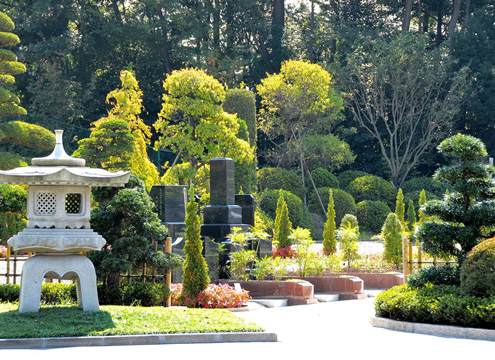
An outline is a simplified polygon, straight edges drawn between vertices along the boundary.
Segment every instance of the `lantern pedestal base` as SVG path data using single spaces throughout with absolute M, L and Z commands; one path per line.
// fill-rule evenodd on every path
M 40 307 L 41 293 L 41 285 L 44 278 L 50 278 L 70 280 L 76 280 L 77 294 L 78 305 L 85 311 L 99 311 L 96 276 L 95 270 L 91 261 L 83 255 L 66 254 L 54 255 L 47 255 L 39 254 L 26 260 L 22 270 L 19 306 L 18 311 L 22 313 L 38 312 Z

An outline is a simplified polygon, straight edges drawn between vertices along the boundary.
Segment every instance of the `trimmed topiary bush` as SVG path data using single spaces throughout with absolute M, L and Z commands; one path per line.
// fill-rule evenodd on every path
M 437 197 L 442 197 L 447 189 L 450 191 L 452 190 L 452 186 L 446 182 L 442 182 L 436 181 L 431 177 L 419 177 L 415 178 L 412 178 L 408 180 L 403 184 L 402 188 L 405 194 L 416 192 L 420 193 L 419 192 L 423 189 L 428 192 L 435 195 Z
M 388 215 L 391 211 L 389 206 L 385 203 L 381 201 L 375 201 L 365 200 L 357 204 L 357 218 L 362 229 L 368 231 L 372 232 L 376 234 L 380 233 L 383 225 Z
M 352 195 L 343 190 L 334 188 L 332 189 L 334 202 L 335 216 L 335 220 L 338 225 L 345 214 L 350 214 L 357 215 L 357 210 L 356 203 Z M 318 200 L 313 192 L 309 197 L 308 202 L 308 207 L 310 211 L 322 215 L 324 215 Z M 328 196 L 330 188 L 323 187 L 325 188 L 319 188 L 318 191 L 322 200 L 323 204 L 326 209 L 328 206 L 329 198 Z
M 391 208 L 395 206 L 397 191 L 391 183 L 380 177 L 372 175 L 357 178 L 354 180 L 347 186 L 346 191 L 354 197 L 355 201 L 359 202 L 364 200 L 381 201 L 385 202 Z
M 440 285 L 449 285 L 460 286 L 460 269 L 456 266 L 441 266 L 437 267 L 433 266 L 434 267 L 422 268 L 408 276 L 407 280 L 407 284 L 412 287 L 415 288 L 423 287 L 427 284 Z
M 450 164 L 439 169 L 435 175 L 435 179 L 451 183 L 453 188 L 449 195 L 445 195 L 442 200 L 429 201 L 421 208 L 423 216 L 435 217 L 441 221 L 427 219 L 416 228 L 415 236 L 420 242 L 423 250 L 432 255 L 444 258 L 455 256 L 460 266 L 469 251 L 480 242 L 495 235 L 495 182 L 493 178 L 495 172 L 495 168 L 484 162 L 487 152 L 484 144 L 477 138 L 467 135 L 458 134 L 442 141 L 438 148 L 441 153 L 450 159 Z
M 258 185 L 260 192 L 271 189 L 272 190 L 276 190 L 280 189 L 288 191 L 296 195 L 301 199 L 303 199 L 306 191 L 303 185 L 301 177 L 291 171 L 285 169 L 279 168 L 263 168 L 257 171 L 257 177 Z
M 461 268 L 460 277 L 461 287 L 464 292 L 471 295 L 482 297 L 495 296 L 495 238 L 491 238 L 483 241 L 474 247 L 468 254 Z
M 337 177 L 329 171 L 325 169 L 321 168 L 317 168 L 311 172 L 312 177 L 315 184 L 317 188 L 325 187 L 334 188 L 339 188 L 339 181 Z M 308 185 L 312 191 L 314 189 L 313 188 L 310 183 Z
M 289 218 L 291 222 L 293 227 L 301 226 L 301 221 L 303 214 L 303 205 L 302 201 L 299 197 L 288 191 L 282 190 L 266 190 L 259 194 L 257 198 L 260 209 L 269 216 L 273 219 L 275 219 L 276 215 L 277 204 L 280 194 L 283 194 L 286 203 L 289 211 Z
M 348 170 L 339 174 L 337 177 L 339 184 L 340 189 L 345 190 L 350 183 L 357 178 L 370 175 L 372 175 L 368 173 L 363 171 L 355 170 Z

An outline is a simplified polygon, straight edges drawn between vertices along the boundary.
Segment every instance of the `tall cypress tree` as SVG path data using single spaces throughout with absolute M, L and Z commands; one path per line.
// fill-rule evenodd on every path
M 198 205 L 193 196 L 191 196 L 186 208 L 186 214 L 185 223 L 186 227 L 185 234 L 185 243 L 184 250 L 186 259 L 183 268 L 183 289 L 182 296 L 196 298 L 202 290 L 206 289 L 206 288 L 210 282 L 208 271 L 208 266 L 205 259 L 202 254 L 203 246 L 200 233 L 201 226 L 198 211 Z
M 416 215 L 414 207 L 414 203 L 412 199 L 408 201 L 407 218 L 407 225 L 409 230 L 414 230 L 414 225 L 416 222 Z
M 323 252 L 326 254 L 334 253 L 336 250 L 337 241 L 336 238 L 336 228 L 334 202 L 332 189 L 329 189 L 329 202 L 327 212 L 327 221 L 325 222 L 323 234 Z
M 277 204 L 275 224 L 274 231 L 274 236 L 273 241 L 279 249 L 282 248 L 287 247 L 292 245 L 292 241 L 289 239 L 290 233 L 291 235 L 292 224 L 289 218 L 288 208 L 282 193 L 280 192 L 279 198 Z
M 396 205 L 395 213 L 398 217 L 402 224 L 403 222 L 404 224 L 405 209 L 404 198 L 403 193 L 401 188 L 399 188 L 399 190 L 397 194 Z

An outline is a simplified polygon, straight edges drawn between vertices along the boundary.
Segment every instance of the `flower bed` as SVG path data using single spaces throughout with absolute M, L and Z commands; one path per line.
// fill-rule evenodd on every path
M 201 291 L 197 298 L 185 297 L 181 297 L 182 291 L 182 284 L 171 284 L 172 300 L 172 306 L 181 306 L 207 308 L 237 308 L 247 304 L 251 297 L 248 291 L 244 289 L 240 291 L 236 291 L 233 287 L 228 284 L 209 284 L 205 290 Z

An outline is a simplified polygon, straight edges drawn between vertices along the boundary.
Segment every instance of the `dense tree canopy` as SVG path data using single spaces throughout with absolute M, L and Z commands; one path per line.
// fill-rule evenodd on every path
M 17 27 L 13 31 L 21 40 L 20 46 L 11 49 L 29 71 L 16 76 L 17 90 L 12 93 L 21 99 L 30 121 L 40 125 L 66 129 L 74 125 L 88 129 L 92 122 L 106 115 L 111 105 L 105 103 L 106 95 L 117 87 L 121 70 L 132 70 L 142 90 L 142 105 L 147 110 L 140 115 L 147 126 L 155 123 L 162 106 L 162 80 L 175 70 L 190 67 L 201 69 L 229 88 L 244 87 L 254 90 L 267 75 L 280 73 L 284 61 L 294 59 L 319 64 L 333 75 L 335 90 L 354 88 L 355 80 L 345 82 L 339 71 L 363 46 L 379 39 L 397 35 L 425 36 L 427 44 L 419 55 L 427 54 L 434 49 L 444 49 L 441 60 L 447 63 L 455 60 L 445 73 L 447 84 L 453 83 L 461 68 L 468 67 L 474 87 L 463 95 L 460 112 L 449 121 L 455 132 L 461 129 L 484 140 L 490 154 L 495 148 L 487 130 L 492 128 L 494 83 L 493 28 L 493 0 L 467 1 L 384 1 L 378 2 L 361 0 L 321 1 L 248 0 L 242 1 L 105 0 L 5 0 L 0 3 L 0 9 L 12 18 Z M 344 103 L 343 121 L 332 129 L 333 134 L 346 141 L 357 158 L 347 169 L 363 170 L 389 178 L 396 178 L 382 150 L 365 128 L 359 126 L 349 107 L 350 103 Z M 425 151 L 407 173 L 403 171 L 401 178 L 419 175 L 431 175 L 441 158 Z M 263 135 L 258 137 L 258 149 L 269 149 L 272 140 Z M 258 151 L 259 165 L 266 165 L 265 152 Z M 402 73 L 416 73 L 406 63 Z M 436 138 L 429 148 L 439 144 Z

